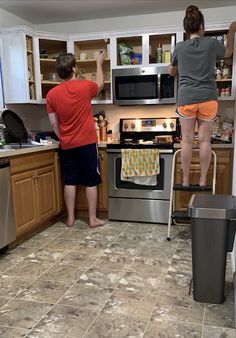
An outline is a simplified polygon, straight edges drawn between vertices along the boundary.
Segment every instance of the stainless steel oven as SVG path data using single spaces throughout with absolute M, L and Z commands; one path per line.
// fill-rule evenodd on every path
M 171 149 L 164 149 L 160 150 L 160 173 L 157 177 L 157 182 L 156 186 L 144 186 L 135 184 L 131 182 L 121 180 L 121 149 L 108 149 L 108 165 L 109 199 L 109 219 L 160 223 L 168 223 L 168 216 L 170 193 L 171 176 L 173 152 Z
M 171 175 L 173 155 L 173 141 L 172 137 L 175 133 L 176 129 L 176 119 L 122 119 L 120 123 L 121 137 L 120 143 L 116 144 L 108 144 L 107 148 L 108 162 L 109 203 L 109 219 L 114 220 L 134 221 L 139 222 L 168 223 L 168 215 L 170 196 Z M 160 172 L 157 176 L 157 182 L 155 186 L 141 185 L 121 179 L 121 171 L 122 159 L 121 150 L 125 148 L 139 149 L 156 147 L 159 151 L 159 155 Z M 140 143 L 140 136 L 144 141 Z

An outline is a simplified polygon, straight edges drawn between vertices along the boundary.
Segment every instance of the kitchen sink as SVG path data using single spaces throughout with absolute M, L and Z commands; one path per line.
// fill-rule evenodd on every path
M 21 145 L 17 143 L 11 143 L 13 144 L 8 144 L 4 146 L 1 149 L 0 147 L 0 151 L 6 151 L 18 149 L 29 148 L 37 147 L 41 145 L 37 145 L 26 143 L 22 143 Z

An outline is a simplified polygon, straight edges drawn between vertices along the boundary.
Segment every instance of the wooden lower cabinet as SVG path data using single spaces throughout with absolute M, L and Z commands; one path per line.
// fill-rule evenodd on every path
M 41 168 L 35 171 L 36 177 L 36 188 L 38 215 L 38 221 L 41 222 L 48 220 L 56 214 L 57 210 L 56 187 L 56 183 L 54 167 L 52 165 L 47 167 Z
M 22 235 L 37 227 L 37 225 L 46 221 L 55 216 L 59 212 L 58 201 L 58 190 L 59 181 L 58 183 L 55 164 L 56 158 L 54 152 L 44 153 L 46 158 L 43 162 L 39 161 L 44 157 L 43 154 L 27 155 L 11 159 L 11 181 L 13 201 L 13 205 L 17 237 Z
M 100 171 L 101 175 L 102 183 L 98 185 L 98 197 L 97 210 L 100 211 L 107 211 L 108 209 L 108 190 L 107 169 L 107 154 L 106 149 L 99 149 Z M 77 188 L 76 205 L 76 209 L 79 210 L 86 210 L 88 209 L 88 205 L 87 203 L 85 187 L 79 186 Z
M 212 149 L 215 151 L 217 158 L 216 181 L 216 194 L 231 194 L 232 188 L 232 172 L 233 154 L 233 150 L 228 148 L 224 149 Z M 189 203 L 191 197 L 193 193 L 189 192 L 176 191 L 175 196 L 175 210 L 181 211 L 186 210 Z M 200 173 L 200 167 L 198 153 L 197 151 L 194 151 L 191 165 L 190 176 L 190 180 L 191 184 L 198 184 Z M 182 184 L 182 171 L 181 167 L 180 154 L 179 155 L 176 162 L 175 179 L 176 184 Z M 212 161 L 209 168 L 207 179 L 207 184 L 212 185 L 213 169 L 213 161 Z
M 38 219 L 37 206 L 37 200 L 35 178 L 35 170 L 31 171 L 28 171 L 24 173 L 15 174 L 11 178 L 12 191 L 13 201 L 14 215 L 15 219 L 16 229 L 17 236 L 22 234 L 26 231 L 31 228 L 36 224 Z

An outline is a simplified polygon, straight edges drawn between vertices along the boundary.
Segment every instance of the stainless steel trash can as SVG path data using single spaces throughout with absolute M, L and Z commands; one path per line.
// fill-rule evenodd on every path
M 232 251 L 233 247 L 236 225 L 236 197 L 229 195 L 213 195 L 200 194 L 193 195 L 190 201 L 188 211 L 191 219 L 192 231 L 192 262 L 193 284 L 193 297 L 195 301 L 218 304 L 223 303 L 224 298 L 225 273 L 227 252 Z

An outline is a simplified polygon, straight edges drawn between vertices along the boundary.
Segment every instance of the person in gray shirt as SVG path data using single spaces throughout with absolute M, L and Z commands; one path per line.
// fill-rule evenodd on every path
M 207 174 L 211 159 L 211 136 L 213 121 L 217 115 L 218 105 L 218 97 L 215 79 L 215 68 L 217 59 L 222 59 L 231 57 L 233 50 L 233 38 L 236 31 L 236 22 L 232 23 L 228 33 L 226 46 L 217 40 L 210 37 L 204 36 L 205 32 L 204 16 L 200 10 L 195 6 L 191 5 L 186 9 L 186 13 L 183 22 L 185 32 L 189 39 L 178 43 L 174 51 L 169 68 L 169 74 L 172 76 L 179 75 L 179 84 L 178 93 L 177 112 L 180 118 L 182 135 L 181 158 L 181 164 L 183 172 L 183 186 L 189 186 L 189 177 L 192 154 L 192 150 L 195 134 L 195 126 L 197 121 L 198 127 L 199 151 L 201 172 L 199 182 L 199 186 L 204 187 L 206 183 Z

